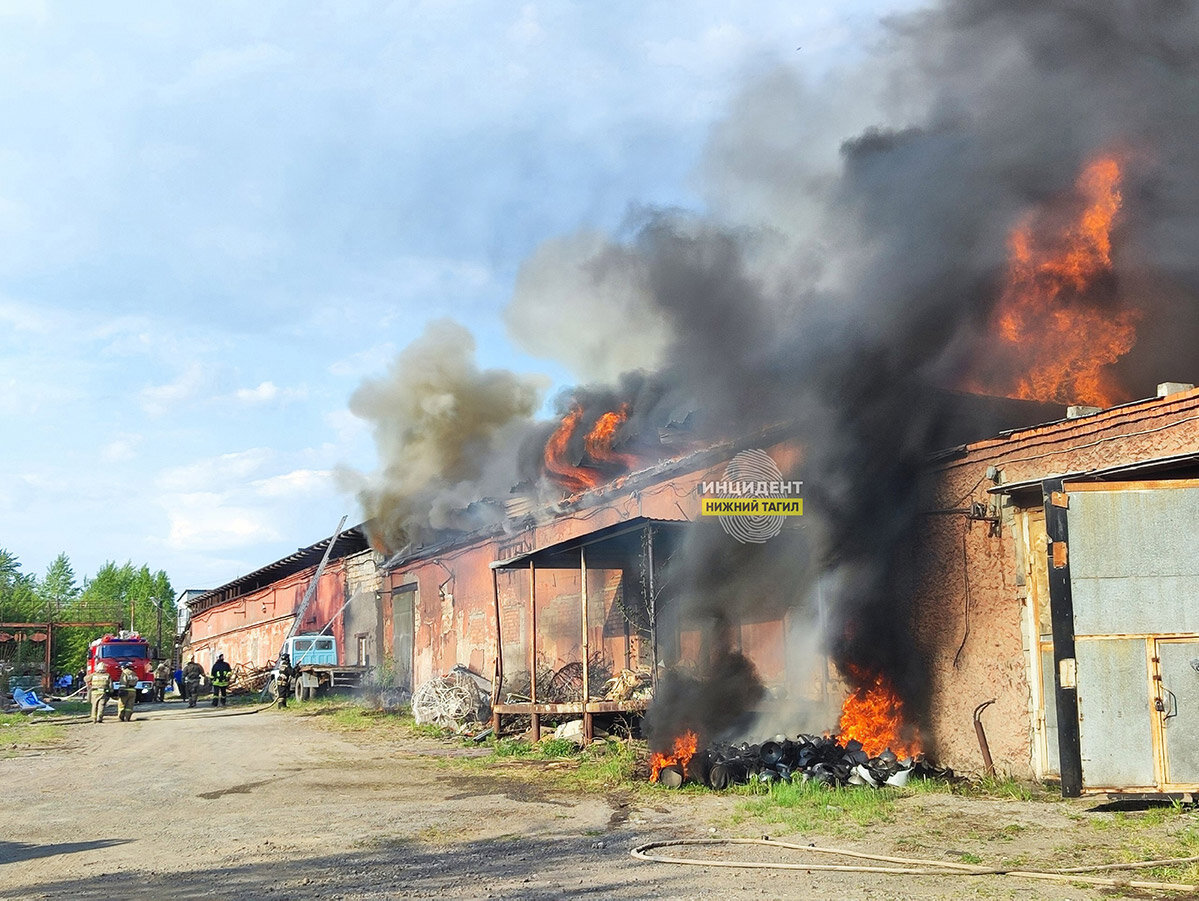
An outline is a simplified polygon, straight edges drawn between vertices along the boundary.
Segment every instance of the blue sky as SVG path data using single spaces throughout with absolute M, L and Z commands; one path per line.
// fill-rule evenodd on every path
M 878 19 L 903 2 L 393 3 L 52 4 L 0 1 L 0 391 L 0 542 L 36 575 L 64 551 L 82 578 L 110 559 L 165 569 L 177 589 L 214 587 L 330 534 L 342 513 L 359 522 L 361 511 L 336 471 L 370 471 L 378 464 L 369 426 L 349 413 L 348 398 L 364 379 L 376 377 L 432 317 L 453 316 L 476 334 L 480 363 L 571 381 L 570 371 L 522 353 L 506 334 L 501 317 L 520 266 L 543 242 L 584 228 L 613 229 L 637 204 L 703 208 L 695 177 L 708 135 L 749 79 L 780 64 L 794 67 L 815 85 L 878 38 Z

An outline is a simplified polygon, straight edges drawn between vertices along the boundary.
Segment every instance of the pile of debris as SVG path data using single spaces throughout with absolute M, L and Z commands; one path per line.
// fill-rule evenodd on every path
M 459 665 L 446 676 L 432 679 L 419 686 L 412 694 L 412 713 L 417 724 L 431 724 L 446 728 L 458 729 L 469 724 L 481 724 L 490 720 L 490 699 L 487 689 L 490 683 Z
M 883 786 L 904 786 L 910 777 L 953 779 L 953 770 L 932 767 L 920 755 L 914 759 L 901 759 L 888 749 L 875 756 L 868 755 L 859 741 L 849 740 L 842 746 L 835 737 L 802 735 L 793 740 L 780 736 L 760 744 L 714 744 L 695 756 L 686 768 L 686 775 L 699 780 L 718 790 L 737 784 L 810 781 L 831 787 L 850 785 Z

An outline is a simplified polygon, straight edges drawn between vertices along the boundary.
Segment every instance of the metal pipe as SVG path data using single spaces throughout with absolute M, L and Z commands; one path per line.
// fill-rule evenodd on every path
M 989 778 L 993 778 L 995 774 L 994 767 L 983 725 L 980 718 L 982 711 L 997 701 L 993 699 L 982 703 L 974 709 L 973 718 L 974 725 L 984 764 L 985 775 Z

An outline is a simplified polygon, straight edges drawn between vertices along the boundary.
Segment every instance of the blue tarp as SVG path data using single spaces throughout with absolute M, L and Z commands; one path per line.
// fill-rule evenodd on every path
M 30 689 L 26 690 L 20 689 L 16 689 L 13 693 L 14 700 L 23 712 L 50 711 L 54 711 L 54 708 L 40 700 L 34 690 Z

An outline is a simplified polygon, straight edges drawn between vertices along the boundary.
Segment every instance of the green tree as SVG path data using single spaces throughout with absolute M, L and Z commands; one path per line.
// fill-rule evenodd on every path
M 125 629 L 132 627 L 154 644 L 158 643 L 159 606 L 162 612 L 162 639 L 158 654 L 170 658 L 174 645 L 175 615 L 174 592 L 167 574 L 163 571 L 151 572 L 148 566 L 135 567 L 129 560 L 121 566 L 109 560 L 92 578 L 85 578 L 83 588 L 63 610 L 61 619 L 79 621 L 109 621 L 119 623 Z M 100 632 L 96 629 L 67 629 L 58 643 L 55 659 L 60 671 L 73 671 L 81 667 L 86 659 L 87 646 Z
M 21 565 L 17 557 L 6 549 L 0 547 L 0 622 L 26 622 L 40 620 L 38 608 L 40 604 L 36 591 L 36 580 L 30 575 L 21 572 Z
M 62 611 L 70 606 L 80 593 L 81 589 L 76 585 L 74 571 L 66 554 L 62 553 L 50 564 L 44 577 L 39 586 L 39 595 L 44 606 L 46 619 L 60 620 Z

